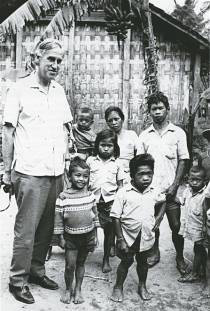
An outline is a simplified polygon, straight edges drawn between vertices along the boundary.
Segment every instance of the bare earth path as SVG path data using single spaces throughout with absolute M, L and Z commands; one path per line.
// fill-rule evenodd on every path
M 161 239 L 160 243 L 161 257 L 161 262 L 155 267 L 149 271 L 148 282 L 148 287 L 154 298 L 149 302 L 142 302 L 137 293 L 137 278 L 135 265 L 132 266 L 126 281 L 124 291 L 125 298 L 123 304 L 115 303 L 109 300 L 115 278 L 116 267 L 119 261 L 116 257 L 110 260 L 113 270 L 111 274 L 103 274 L 101 271 L 102 247 L 102 232 L 100 232 L 100 244 L 96 251 L 89 256 L 86 268 L 86 274 L 92 277 L 85 277 L 83 285 L 83 294 L 86 302 L 81 305 L 75 305 L 72 303 L 69 305 L 65 305 L 60 302 L 60 295 L 64 286 L 63 274 L 64 266 L 64 255 L 62 250 L 54 246 L 52 258 L 46 263 L 47 275 L 56 281 L 60 286 L 59 290 L 54 291 L 50 291 L 34 285 L 30 286 L 32 292 L 36 301 L 34 305 L 27 305 L 16 301 L 8 291 L 8 278 L 12 247 L 14 218 L 16 213 L 17 208 L 13 200 L 11 208 L 0 214 L 0 235 L 1 247 L 0 251 L 1 279 L 1 294 L 0 311 L 64 311 L 68 310 L 87 311 L 95 310 L 110 311 L 132 311 L 136 310 L 149 311 L 169 311 L 173 310 L 182 311 L 205 311 L 210 310 L 210 296 L 208 292 L 203 290 L 201 284 L 182 284 L 176 281 L 179 276 L 175 266 L 175 253 L 172 245 L 169 228 L 165 218 L 161 226 Z M 185 256 L 187 260 L 192 261 L 192 244 L 188 242 L 185 246 Z M 1 209 L 6 203 L 1 199 Z M 99 278 L 106 278 L 104 280 Z

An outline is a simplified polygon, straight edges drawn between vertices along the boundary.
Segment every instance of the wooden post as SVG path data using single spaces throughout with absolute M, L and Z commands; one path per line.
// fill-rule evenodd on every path
M 73 104 L 73 64 L 74 46 L 75 27 L 75 23 L 73 20 L 70 28 L 69 28 L 68 53 L 68 62 L 67 60 L 68 68 L 67 83 L 68 95 L 70 102 L 71 106 L 73 109 L 74 110 L 73 113 L 75 113 L 75 108 L 77 108 L 73 106 L 74 102 Z
M 16 34 L 16 69 L 21 69 L 22 61 L 22 44 L 23 32 L 22 28 L 18 30 Z
M 127 128 L 128 126 L 129 128 L 129 114 L 130 110 L 129 103 L 129 93 L 130 87 L 129 89 L 130 73 L 130 53 L 131 35 L 131 31 L 129 28 L 127 35 L 127 37 L 124 42 L 124 48 L 123 67 L 123 72 L 122 91 L 122 109 L 125 116 L 125 120 L 124 122 Z

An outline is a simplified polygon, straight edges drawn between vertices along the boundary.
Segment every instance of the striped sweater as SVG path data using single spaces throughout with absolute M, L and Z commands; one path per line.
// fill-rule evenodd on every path
M 96 206 L 95 197 L 91 192 L 86 189 L 81 190 L 77 190 L 70 188 L 62 192 L 59 196 L 56 202 L 55 217 L 54 234 L 62 234 L 65 232 L 71 234 L 81 234 L 86 233 L 92 231 L 95 227 L 99 227 L 98 215 Z

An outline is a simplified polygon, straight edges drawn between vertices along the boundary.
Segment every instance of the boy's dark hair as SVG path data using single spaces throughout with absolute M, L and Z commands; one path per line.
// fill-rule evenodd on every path
M 92 109 L 88 107 L 85 106 L 80 108 L 79 107 L 77 115 L 79 115 L 79 112 L 84 113 L 89 113 L 90 114 L 92 121 L 94 118 L 94 114 Z
M 131 159 L 129 165 L 130 170 L 130 174 L 131 178 L 133 178 L 136 172 L 138 167 L 140 166 L 147 165 L 154 171 L 154 162 L 155 162 L 153 157 L 149 154 L 145 154 L 140 154 Z
M 115 106 L 109 106 L 105 111 L 105 120 L 108 121 L 109 114 L 114 111 L 118 113 L 120 118 L 121 118 L 122 121 L 124 121 L 125 117 L 123 112 L 119 107 Z
M 117 140 L 117 136 L 113 131 L 109 129 L 104 129 L 106 130 L 103 130 L 97 134 L 94 147 L 94 155 L 98 155 L 99 153 L 99 144 L 102 140 L 106 139 L 111 138 L 112 141 L 114 145 L 114 157 L 117 158 L 118 158 L 120 154 L 120 149 Z
M 73 173 L 76 167 L 79 167 L 83 169 L 88 169 L 90 172 L 90 169 L 88 165 L 85 160 L 81 159 L 80 157 L 76 156 L 76 157 L 72 159 L 70 163 L 68 172 L 69 176 Z
M 148 111 L 150 112 L 152 104 L 158 104 L 160 102 L 164 104 L 166 109 L 169 110 L 170 108 L 170 107 L 167 96 L 165 96 L 162 92 L 158 91 L 159 92 L 154 93 L 149 96 L 148 95 L 147 101 Z
M 200 165 L 194 165 L 190 168 L 189 173 L 190 176 L 190 173 L 202 173 L 205 180 L 206 176 L 206 172 L 205 168 Z

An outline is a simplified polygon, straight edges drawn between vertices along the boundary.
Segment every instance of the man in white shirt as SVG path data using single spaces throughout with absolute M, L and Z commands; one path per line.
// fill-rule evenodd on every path
M 46 39 L 37 46 L 35 53 L 35 60 L 37 69 L 28 76 L 17 81 L 9 91 L 7 97 L 4 114 L 3 143 L 3 157 L 5 169 L 3 180 L 6 185 L 13 187 L 18 207 L 15 223 L 14 232 L 13 256 L 10 271 L 10 277 L 9 290 L 17 300 L 29 304 L 34 303 L 34 299 L 27 285 L 28 282 L 34 283 L 46 288 L 54 290 L 58 288 L 57 283 L 45 276 L 45 260 L 53 231 L 54 224 L 55 202 L 63 187 L 63 178 L 65 155 L 67 148 L 67 129 L 72 120 L 72 116 L 63 88 L 54 80 L 59 71 L 63 56 L 62 44 L 58 41 L 53 39 Z
M 180 205 L 177 200 L 176 195 L 179 186 L 184 174 L 186 166 L 186 162 L 189 157 L 186 139 L 186 135 L 182 129 L 171 123 L 168 119 L 169 104 L 168 99 L 163 93 L 158 92 L 149 97 L 147 102 L 149 111 L 153 121 L 152 125 L 140 134 L 139 139 L 138 154 L 144 153 L 148 153 L 152 155 L 155 161 L 153 183 L 153 188 L 157 187 L 161 189 L 161 192 L 166 194 L 167 205 L 166 206 L 166 213 L 171 231 L 172 231 L 172 240 L 176 250 L 177 255 L 176 257 L 177 267 L 181 274 L 186 273 L 186 266 L 183 255 L 184 241 L 183 237 L 178 234 L 180 227 Z M 159 247 L 159 230 L 156 234 L 156 239 L 154 247 L 154 255 L 148 260 L 148 264 L 152 266 L 158 262 L 160 258 Z

